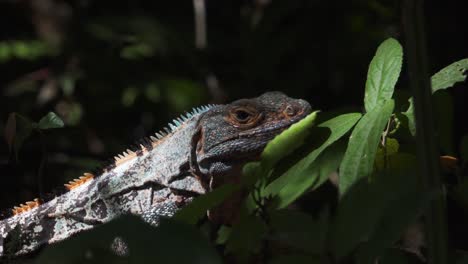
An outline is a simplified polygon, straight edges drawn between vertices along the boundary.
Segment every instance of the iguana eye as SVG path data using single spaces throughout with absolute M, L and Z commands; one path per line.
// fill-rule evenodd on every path
M 238 126 L 250 126 L 254 125 L 259 121 L 259 117 L 261 116 L 255 108 L 246 106 L 239 106 L 241 107 L 236 107 L 230 110 L 229 113 L 228 119 L 233 125 Z
M 248 112 L 240 109 L 234 112 L 234 116 L 238 122 L 243 123 L 247 122 L 251 117 L 251 114 Z

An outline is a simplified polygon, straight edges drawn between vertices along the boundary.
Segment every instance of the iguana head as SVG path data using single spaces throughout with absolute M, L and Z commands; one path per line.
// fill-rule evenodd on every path
M 199 119 L 197 131 L 192 139 L 191 164 L 192 170 L 198 175 L 204 188 L 212 189 L 227 183 L 239 183 L 242 175 L 241 171 L 243 166 L 246 162 L 258 159 L 266 144 L 277 135 L 294 123 L 302 119 L 311 112 L 311 106 L 304 100 L 290 98 L 279 92 L 268 92 L 256 98 L 239 100 L 227 105 L 223 105 L 212 108 Z M 237 221 L 239 208 L 246 194 L 244 189 L 233 194 L 217 207 L 209 211 L 208 215 L 211 220 L 218 223 L 229 224 Z
M 311 107 L 308 102 L 300 99 L 293 99 L 279 92 L 269 92 L 255 98 L 239 100 L 226 105 L 217 106 L 211 109 L 200 118 L 198 128 L 199 132 L 194 143 L 196 146 L 195 152 L 197 164 L 202 174 L 214 177 L 219 174 L 223 175 L 227 173 L 235 167 L 249 161 L 257 159 L 264 148 L 269 141 L 292 124 L 302 119 L 311 112 Z

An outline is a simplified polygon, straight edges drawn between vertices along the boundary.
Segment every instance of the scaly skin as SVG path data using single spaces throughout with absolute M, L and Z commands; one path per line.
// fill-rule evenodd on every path
M 265 146 L 272 138 L 291 125 L 310 113 L 310 105 L 302 100 L 292 99 L 279 92 L 270 92 L 256 98 L 239 100 L 230 104 L 205 107 L 200 108 L 169 125 L 168 133 L 147 139 L 135 151 L 128 151 L 117 157 L 115 164 L 104 169 L 102 173 L 96 177 L 86 177 L 76 183 L 68 184 L 69 191 L 49 201 L 22 212 L 17 210 L 15 215 L 0 222 L 0 257 L 7 255 L 16 256 L 35 252 L 43 246 L 63 240 L 75 234 L 111 220 L 122 214 L 134 214 L 139 216 L 150 224 L 157 225 L 161 217 L 170 217 L 181 207 L 197 196 L 227 182 L 238 182 L 241 168 L 247 162 L 257 159 Z M 235 207 L 240 199 L 238 195 L 230 199 L 210 214 L 211 219 L 225 223 L 232 221 L 231 207 Z M 12 246 L 6 242 L 9 234 L 17 243 Z

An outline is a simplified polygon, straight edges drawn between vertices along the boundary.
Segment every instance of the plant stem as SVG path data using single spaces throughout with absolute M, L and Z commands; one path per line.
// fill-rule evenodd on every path
M 428 262 L 434 264 L 443 264 L 448 263 L 447 242 L 447 228 L 445 200 L 441 178 L 436 140 L 433 121 L 431 90 L 431 85 L 427 68 L 427 60 L 423 20 L 422 0 L 403 0 L 403 24 L 405 39 L 409 76 L 409 82 L 412 90 L 414 101 L 416 124 L 416 138 L 419 164 L 420 168 L 420 182 L 425 191 L 436 194 L 426 214 L 426 222 L 425 229 L 428 251 Z

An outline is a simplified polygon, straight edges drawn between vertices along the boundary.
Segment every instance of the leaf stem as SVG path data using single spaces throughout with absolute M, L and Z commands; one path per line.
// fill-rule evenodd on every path
M 407 54 L 409 77 L 409 82 L 412 89 L 414 101 L 416 124 L 416 138 L 419 164 L 420 168 L 420 182 L 425 191 L 437 194 L 431 202 L 430 206 L 426 214 L 426 222 L 425 231 L 427 240 L 428 252 L 428 262 L 434 264 L 443 264 L 448 263 L 447 242 L 447 228 L 445 200 L 441 178 L 435 135 L 432 110 L 431 85 L 427 68 L 427 60 L 423 20 L 422 0 L 404 0 L 402 14 Z

